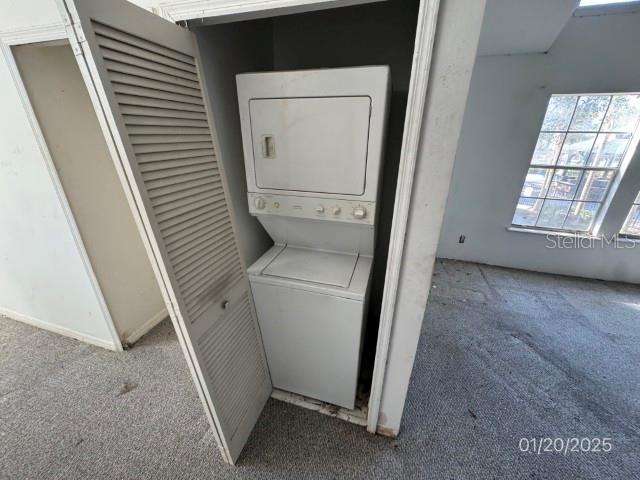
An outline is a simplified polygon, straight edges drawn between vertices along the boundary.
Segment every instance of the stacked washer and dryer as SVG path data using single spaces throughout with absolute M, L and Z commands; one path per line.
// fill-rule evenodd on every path
M 237 76 L 237 83 L 250 213 L 256 216 L 274 241 L 275 245 L 248 269 L 248 273 L 268 363 L 274 387 L 350 409 L 354 408 L 372 268 L 381 171 L 390 87 L 390 75 L 388 66 L 242 74 Z

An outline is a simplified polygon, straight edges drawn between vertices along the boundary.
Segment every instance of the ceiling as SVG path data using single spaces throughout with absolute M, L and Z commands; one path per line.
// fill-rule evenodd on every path
M 578 4 L 580 0 L 488 0 L 478 50 L 478 55 L 497 55 L 547 52 L 570 18 Z

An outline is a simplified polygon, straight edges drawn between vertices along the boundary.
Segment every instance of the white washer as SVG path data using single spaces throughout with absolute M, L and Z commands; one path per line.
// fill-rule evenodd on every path
M 256 216 L 274 240 L 275 245 L 249 268 L 248 272 L 272 380 L 275 387 L 348 408 L 354 408 L 364 321 L 366 313 L 374 244 L 378 194 L 390 87 L 388 66 L 246 74 L 237 75 L 238 91 L 250 212 Z

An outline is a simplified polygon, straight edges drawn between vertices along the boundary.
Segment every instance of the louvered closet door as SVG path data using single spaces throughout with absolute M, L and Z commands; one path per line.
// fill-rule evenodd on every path
M 150 256 L 201 397 L 226 460 L 235 462 L 271 391 L 271 384 L 248 284 L 237 246 L 223 174 L 207 114 L 206 99 L 198 73 L 197 53 L 191 33 L 123 0 L 69 0 L 68 9 L 79 47 L 77 54 L 90 88 L 94 88 L 98 114 L 102 113 L 107 140 L 113 142 L 112 152 L 133 198 Z

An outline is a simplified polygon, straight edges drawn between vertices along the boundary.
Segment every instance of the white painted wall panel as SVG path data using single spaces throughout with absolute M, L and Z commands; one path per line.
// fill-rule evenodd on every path
M 640 63 L 629 60 L 637 58 L 637 46 L 640 42 L 640 13 L 572 18 L 548 54 L 481 57 L 477 59 L 473 75 L 438 254 L 442 257 L 568 275 L 640 283 L 640 248 L 615 248 L 611 246 L 574 249 L 547 248 L 551 242 L 543 235 L 507 231 L 532 155 L 549 96 L 554 93 L 584 93 L 640 91 Z M 606 217 L 601 232 L 609 236 L 617 233 L 640 186 L 640 155 L 636 154 L 629 167 Z M 465 244 L 458 243 L 459 235 L 466 235 Z
M 69 226 L 42 153 L 39 148 L 5 61 L 0 63 L 0 103 L 2 110 L 0 117 L 0 311 L 45 322 L 57 329 L 73 335 L 87 337 L 106 346 L 113 344 L 107 321 L 102 311 Z
M 378 424 L 381 430 L 389 434 L 398 434 L 423 321 L 426 303 L 430 289 L 436 250 L 460 132 L 473 64 L 475 57 L 485 4 L 484 0 L 469 2 L 465 0 L 448 0 L 441 2 L 421 134 L 398 289 Z M 418 404 L 407 408 L 425 409 L 430 407 L 421 403 L 419 394 L 413 397 Z

